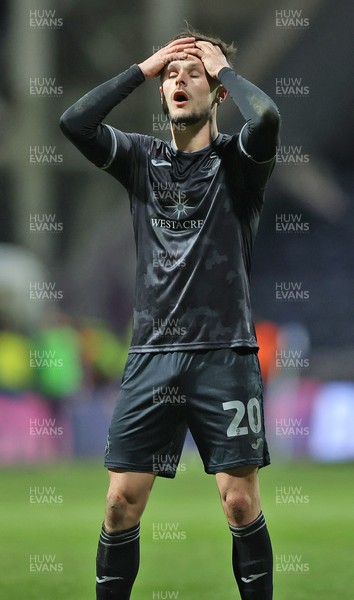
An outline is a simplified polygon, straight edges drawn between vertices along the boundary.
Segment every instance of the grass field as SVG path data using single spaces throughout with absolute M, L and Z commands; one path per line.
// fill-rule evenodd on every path
M 2 469 L 0 476 L 2 508 L 0 516 L 1 573 L 0 598 L 14 600 L 94 600 L 95 555 L 98 535 L 103 514 L 107 475 L 99 463 L 75 463 L 29 468 Z M 352 600 L 354 596 L 353 570 L 354 510 L 354 474 L 352 465 L 275 464 L 260 473 L 264 511 L 272 537 L 275 562 L 275 600 Z M 142 522 L 142 555 L 141 566 L 131 600 L 147 600 L 173 598 L 180 600 L 229 600 L 239 598 L 231 569 L 231 537 L 221 510 L 214 477 L 205 475 L 197 456 L 183 455 L 181 470 L 174 481 L 158 479 Z

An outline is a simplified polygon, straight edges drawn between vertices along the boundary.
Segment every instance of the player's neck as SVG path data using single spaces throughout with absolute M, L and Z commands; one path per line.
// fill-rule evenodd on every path
M 212 119 L 204 123 L 199 123 L 192 125 L 187 125 L 184 127 L 171 128 L 171 131 L 174 142 L 178 150 L 185 152 L 195 152 L 209 146 L 218 135 L 218 131 L 216 123 L 216 120 Z

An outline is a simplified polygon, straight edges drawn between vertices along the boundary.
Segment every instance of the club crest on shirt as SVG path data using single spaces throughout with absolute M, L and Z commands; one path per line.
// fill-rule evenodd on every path
M 153 202 L 156 208 L 156 202 L 158 205 L 158 212 L 151 220 L 152 227 L 158 227 L 173 230 L 201 229 L 204 220 L 198 219 L 188 220 L 188 218 L 195 210 L 195 206 L 193 206 L 193 202 L 186 191 L 180 189 L 179 184 L 172 182 L 154 182 L 152 186 L 153 194 Z
M 165 207 L 172 210 L 172 217 L 176 217 L 178 219 L 188 216 L 188 210 L 194 210 L 188 203 L 188 199 L 181 196 L 185 193 L 181 192 L 181 194 L 178 198 L 171 200 L 171 204 Z
M 180 219 L 188 216 L 189 212 L 195 208 L 189 204 L 187 193 L 179 188 L 178 184 L 172 183 L 167 183 L 153 182 L 153 200 L 158 202 L 163 210 L 168 211 L 174 219 L 175 218 Z

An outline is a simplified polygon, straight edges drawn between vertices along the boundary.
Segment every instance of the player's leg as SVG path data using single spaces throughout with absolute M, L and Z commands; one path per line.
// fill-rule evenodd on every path
M 195 354 L 192 368 L 188 374 L 188 383 L 193 387 L 189 390 L 189 400 L 188 423 L 203 461 L 206 472 L 216 475 L 222 501 L 233 537 L 233 565 L 242 600 L 270 600 L 272 596 L 272 553 L 269 537 L 261 511 L 257 471 L 259 467 L 269 464 L 270 460 L 265 436 L 262 393 L 262 381 L 256 352 L 249 349 L 220 349 Z
M 273 585 L 272 581 L 273 565 L 272 547 L 264 516 L 261 509 L 258 475 L 258 468 L 252 465 L 217 473 L 216 478 L 222 504 L 232 535 L 233 542 L 232 557 L 233 569 L 242 600 L 271 600 L 273 596 Z
M 186 433 L 183 408 L 175 407 L 164 396 L 164 390 L 169 390 L 176 377 L 176 368 L 178 364 L 178 353 L 129 354 L 118 399 L 112 418 L 105 454 L 105 465 L 109 471 L 110 479 L 105 520 L 101 533 L 97 557 L 97 582 L 96 587 L 98 600 L 128 600 L 139 567 L 139 521 L 145 507 L 156 475 L 172 478 L 175 476 Z
M 139 568 L 139 545 L 140 519 L 146 506 L 155 477 L 153 473 L 126 472 L 121 470 L 109 470 L 110 481 L 107 496 L 105 517 L 99 540 L 96 563 L 96 599 L 101 600 L 128 600 Z

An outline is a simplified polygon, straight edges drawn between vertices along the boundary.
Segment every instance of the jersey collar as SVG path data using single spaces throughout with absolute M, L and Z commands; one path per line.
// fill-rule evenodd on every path
M 170 144 L 172 151 L 176 154 L 189 155 L 191 156 L 196 155 L 199 153 L 203 153 L 219 144 L 223 135 L 220 132 L 213 141 L 208 146 L 204 147 L 199 150 L 191 152 L 182 151 L 177 148 L 175 143 L 174 140 L 171 140 Z

